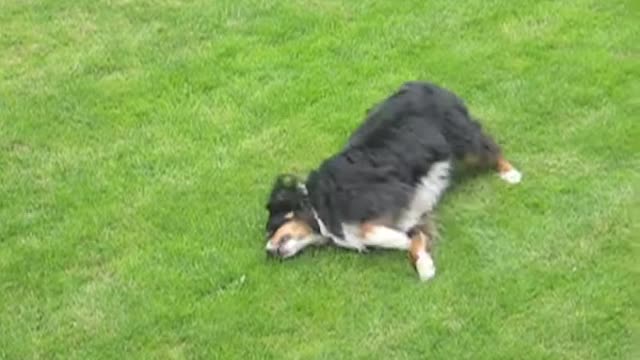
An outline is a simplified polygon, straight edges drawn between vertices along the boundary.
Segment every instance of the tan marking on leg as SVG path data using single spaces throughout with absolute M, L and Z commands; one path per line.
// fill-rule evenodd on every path
M 390 227 L 392 223 L 391 219 L 388 217 L 383 217 L 381 218 L 367 221 L 360 224 L 360 236 L 365 238 L 378 226 L 383 226 Z
M 504 174 L 514 168 L 513 167 L 503 156 L 499 157 L 496 165 L 497 169 L 500 174 Z
M 415 264 L 418 259 L 419 252 L 425 250 L 429 241 L 425 233 L 421 230 L 416 230 L 411 239 L 411 246 L 409 250 L 409 257 L 415 269 Z
M 520 182 L 522 178 L 522 174 L 510 164 L 507 160 L 500 156 L 497 163 L 497 169 L 501 178 L 505 181 L 511 184 L 516 184 Z
M 361 235 L 362 238 L 366 238 L 374 229 L 377 225 L 373 223 L 369 222 L 365 222 L 360 225 L 360 229 Z
M 421 224 L 417 226 L 412 230 L 411 239 L 412 240 L 409 255 L 414 267 L 417 260 L 417 255 L 420 250 L 423 250 L 431 254 L 435 240 L 438 235 L 434 212 L 429 212 L 422 215 Z
M 429 235 L 424 233 L 421 229 L 416 229 L 411 240 L 411 246 L 409 250 L 409 255 L 413 266 L 421 281 L 427 281 L 435 276 L 436 269 L 432 258 L 430 252 L 426 250 L 430 242 Z

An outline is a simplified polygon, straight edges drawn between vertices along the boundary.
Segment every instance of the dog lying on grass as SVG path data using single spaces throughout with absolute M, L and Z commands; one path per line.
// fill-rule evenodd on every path
M 411 261 L 421 280 L 428 280 L 434 276 L 436 270 L 431 253 L 435 232 L 432 222 L 432 212 L 448 186 L 453 165 L 456 161 L 481 170 L 495 169 L 505 181 L 514 184 L 521 180 L 521 174 L 503 157 L 501 149 L 470 114 L 462 100 L 450 91 L 429 83 L 419 82 L 408 82 L 392 95 L 369 111 L 364 122 L 355 132 L 341 151 L 327 159 L 303 181 L 292 175 L 280 175 L 275 182 L 267 204 L 269 215 L 266 227 L 267 235 L 266 252 L 274 257 L 289 258 L 310 245 L 334 245 L 362 252 L 370 247 L 408 250 Z

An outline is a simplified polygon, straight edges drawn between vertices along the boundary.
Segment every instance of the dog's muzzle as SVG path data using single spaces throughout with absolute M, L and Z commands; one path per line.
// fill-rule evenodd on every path
M 285 250 L 287 242 L 292 241 L 292 236 L 287 234 L 282 236 L 275 245 L 272 240 L 269 240 L 265 249 L 268 256 L 272 257 L 283 258 L 289 255 Z

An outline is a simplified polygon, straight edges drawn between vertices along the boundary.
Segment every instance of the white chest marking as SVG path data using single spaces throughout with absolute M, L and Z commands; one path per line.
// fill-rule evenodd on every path
M 318 216 L 315 210 L 313 210 L 314 216 L 319 226 L 320 232 L 323 237 L 331 239 L 335 245 L 346 248 L 355 249 L 353 250 L 361 251 L 365 250 L 365 245 L 361 241 L 356 234 L 358 233 L 355 227 L 350 227 L 343 224 L 344 238 L 335 235 L 328 230 L 322 221 Z
M 442 161 L 433 164 L 428 172 L 420 181 L 417 185 L 413 198 L 408 207 L 397 222 L 397 227 L 401 230 L 406 232 L 419 223 L 424 214 L 431 211 L 436 205 L 449 184 L 450 171 L 451 165 L 450 161 Z

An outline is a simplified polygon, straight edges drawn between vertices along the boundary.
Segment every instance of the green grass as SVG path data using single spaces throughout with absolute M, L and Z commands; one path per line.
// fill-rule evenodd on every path
M 640 357 L 639 227 L 640 209 L 640 29 L 637 6 L 630 1 L 421 1 L 253 0 L 179 1 L 0 0 L 0 359 L 183 359 L 309 359 L 628 359 Z M 290 171 L 304 174 L 341 147 L 368 107 L 388 95 L 405 80 L 432 80 L 461 94 L 526 176 L 521 186 L 508 186 L 494 175 L 481 176 L 456 186 L 439 208 L 441 236 L 435 255 L 439 273 L 431 283 L 419 283 L 403 252 L 375 252 L 365 256 L 338 249 L 315 249 L 289 262 L 266 261 L 263 249 L 264 203 L 275 174 Z

